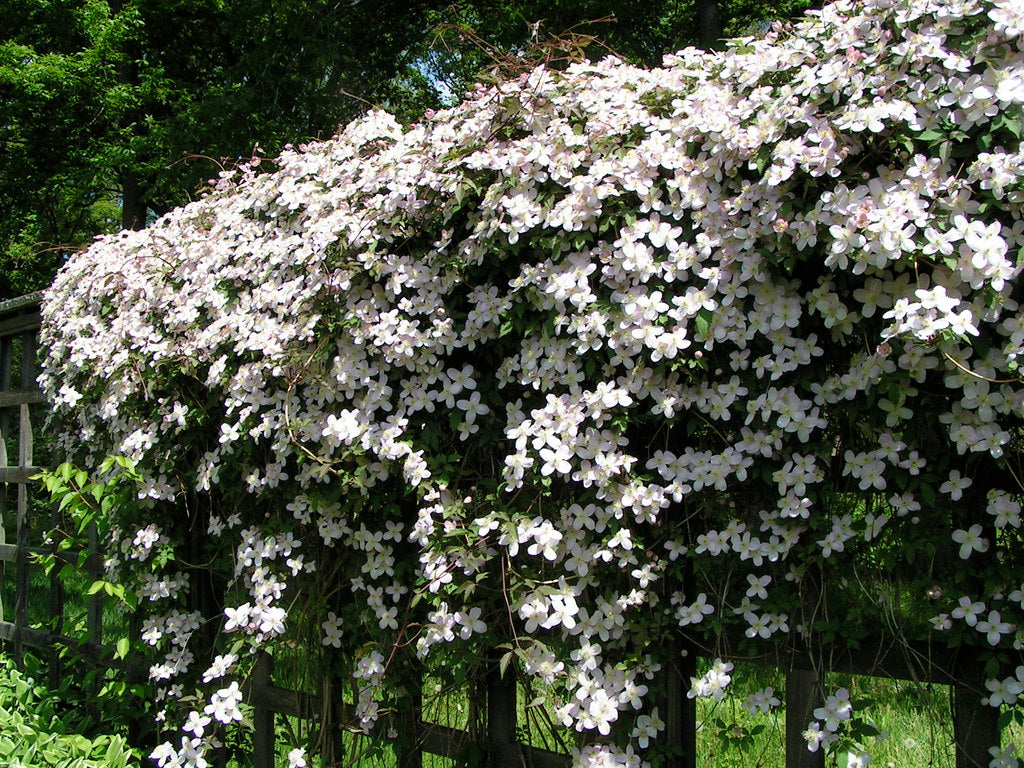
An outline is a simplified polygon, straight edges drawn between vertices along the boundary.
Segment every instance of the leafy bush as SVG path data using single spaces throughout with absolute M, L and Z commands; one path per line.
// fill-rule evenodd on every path
M 138 761 L 123 736 L 116 735 L 101 735 L 90 738 L 68 731 L 66 714 L 60 712 L 60 703 L 51 692 L 17 669 L 12 660 L 6 657 L 0 657 L 0 763 L 11 768 L 123 768 Z

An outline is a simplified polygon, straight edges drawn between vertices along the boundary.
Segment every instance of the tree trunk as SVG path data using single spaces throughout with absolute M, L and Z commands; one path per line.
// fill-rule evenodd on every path
M 121 168 L 118 173 L 121 186 L 121 229 L 141 230 L 146 226 L 147 212 L 142 190 L 137 174 L 129 168 Z M 120 84 L 136 89 L 139 84 L 136 45 L 128 40 L 122 57 L 117 66 L 117 79 Z M 122 128 L 129 128 L 142 117 L 133 109 L 122 115 L 119 121 Z M 109 5 L 112 22 L 124 9 L 127 0 L 112 0 Z
M 142 196 L 142 192 L 136 175 L 130 171 L 126 171 L 121 174 L 122 197 L 121 224 L 122 229 L 128 229 L 137 230 L 142 229 L 146 226 L 147 208 Z
M 722 23 L 717 0 L 697 0 L 696 5 L 698 29 L 698 38 L 701 47 L 707 50 L 721 48 L 721 39 L 723 34 Z

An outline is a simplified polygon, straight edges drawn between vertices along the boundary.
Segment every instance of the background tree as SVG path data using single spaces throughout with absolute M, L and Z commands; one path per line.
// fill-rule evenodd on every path
M 325 2 L 179 2 L 175 0 L 82 0 L 67 3 L 5 0 L 0 5 L 0 25 L 9 33 L 0 47 L 0 178 L 0 295 L 10 295 L 46 285 L 66 254 L 99 233 L 143 226 L 148 220 L 184 202 L 205 179 L 217 174 L 217 161 L 250 156 L 257 146 L 276 152 L 283 144 L 331 135 L 339 124 L 364 111 L 366 101 L 381 103 L 407 115 L 430 105 L 430 89 L 410 64 L 407 52 L 426 27 L 427 3 L 385 2 L 344 4 Z
M 575 54 L 599 58 L 611 51 L 637 64 L 657 64 L 665 52 L 759 28 L 766 19 L 791 16 L 809 6 L 807 0 L 788 0 L 784 3 L 655 0 L 639 6 L 602 0 L 463 0 L 449 6 L 440 0 L 357 2 L 250 0 L 226 3 L 219 0 L 0 0 L 0 27 L 8 32 L 0 51 L 0 298 L 45 287 L 68 254 L 99 234 L 139 226 L 189 199 L 223 162 L 231 164 L 260 150 L 273 157 L 285 144 L 326 137 L 371 105 L 384 107 L 404 121 L 415 120 L 425 109 L 454 103 L 503 56 L 520 56 L 531 62 L 552 51 L 551 40 L 563 34 Z
M 464 0 L 430 13 L 433 33 L 425 39 L 417 58 L 433 83 L 441 85 L 443 95 L 457 101 L 468 87 L 494 64 L 495 55 L 517 54 L 526 58 L 551 49 L 542 43 L 558 40 L 576 43 L 578 53 L 594 59 L 613 53 L 632 63 L 648 67 L 660 65 L 663 55 L 691 45 L 707 48 L 717 48 L 724 37 L 764 33 L 773 20 L 788 20 L 819 4 L 813 0 L 784 0 L 775 4 L 752 0 L 655 0 L 642 4 L 625 4 L 611 0 Z

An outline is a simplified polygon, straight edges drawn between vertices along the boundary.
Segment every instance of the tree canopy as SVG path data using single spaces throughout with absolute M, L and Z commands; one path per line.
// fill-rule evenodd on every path
M 99 233 L 139 227 L 194 195 L 204 180 L 217 175 L 223 162 L 232 163 L 268 148 L 275 153 L 286 143 L 331 135 L 339 124 L 366 110 L 366 102 L 387 104 L 401 112 L 423 110 L 426 87 L 411 80 L 410 47 L 422 37 L 430 3 L 245 2 L 241 3 L 154 1 L 52 3 L 6 0 L 0 8 L 0 22 L 8 37 L 0 47 L 0 143 L 0 194 L 5 212 L 0 237 L 6 265 L 2 292 L 45 286 L 63 257 Z
M 141 226 L 189 199 L 221 168 L 260 153 L 276 155 L 284 146 L 326 137 L 370 106 L 382 107 L 408 123 L 428 109 L 455 102 L 501 57 L 544 53 L 537 44 L 570 29 L 589 37 L 579 50 L 599 58 L 611 49 L 635 63 L 658 64 L 661 55 L 698 40 L 694 5 L 662 2 L 640 6 L 592 0 L 552 3 L 467 1 L 451 5 L 435 0 L 336 3 L 256 0 L 239 2 L 159 0 L 73 1 L 1 0 L 0 21 L 5 37 L 0 47 L 0 175 L 0 294 L 8 296 L 46 286 L 67 255 L 102 233 Z M 753 3 L 723 3 L 720 20 L 728 31 L 749 26 L 750 19 L 792 12 L 794 8 Z

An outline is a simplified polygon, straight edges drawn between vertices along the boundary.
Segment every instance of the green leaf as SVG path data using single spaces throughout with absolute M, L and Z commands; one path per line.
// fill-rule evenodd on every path
M 931 483 L 926 482 L 921 484 L 920 488 L 920 492 L 923 500 L 928 507 L 934 507 L 937 497 L 934 489 Z
M 89 492 L 93 497 L 98 503 L 107 491 L 107 487 L 106 484 L 101 483 L 97 483 L 88 488 Z
M 127 755 L 125 751 L 123 743 L 118 740 L 112 740 L 106 750 L 104 760 L 105 765 L 109 768 L 125 768 L 127 764 Z
M 707 338 L 708 329 L 709 329 L 712 316 L 710 311 L 702 308 L 694 318 L 695 325 L 697 329 L 698 335 L 702 338 Z
M 116 642 L 115 651 L 115 658 L 125 659 L 130 649 L 130 642 L 128 638 L 121 638 Z
M 502 656 L 499 662 L 499 673 L 500 677 L 504 678 L 507 667 L 514 657 L 514 652 L 510 650 Z

